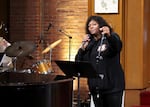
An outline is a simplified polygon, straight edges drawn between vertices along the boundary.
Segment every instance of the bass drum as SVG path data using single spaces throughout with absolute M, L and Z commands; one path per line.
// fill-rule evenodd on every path
M 49 60 L 43 59 L 45 60 L 41 60 L 32 65 L 32 70 L 36 73 L 43 74 L 47 74 L 52 73 L 52 69 L 51 62 Z

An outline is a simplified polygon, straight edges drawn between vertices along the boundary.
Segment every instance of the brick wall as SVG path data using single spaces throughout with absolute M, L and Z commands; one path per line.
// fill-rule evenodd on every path
M 25 40 L 30 41 L 34 41 L 35 43 L 37 48 L 31 54 L 34 58 L 33 60 L 23 57 L 17 59 L 17 69 L 31 68 L 31 66 L 35 64 L 38 61 L 45 59 L 49 60 L 50 56 L 49 52 L 45 54 L 41 54 L 42 51 L 49 45 L 57 40 L 62 39 L 62 42 L 54 48 L 52 50 L 52 67 L 56 74 L 62 74 L 62 72 L 61 71 L 53 61 L 54 60 L 72 60 L 72 62 L 79 46 L 80 46 L 81 40 L 84 35 L 85 30 L 84 29 L 85 25 L 85 21 L 87 17 L 88 13 L 88 1 L 86 0 L 10 0 L 10 42 L 12 43 L 16 41 L 23 41 Z M 86 83 L 86 79 L 81 79 L 80 85 L 81 87 L 81 98 L 85 98 L 87 94 L 86 92 L 88 91 Z M 49 23 L 52 27 L 48 30 Z M 68 35 L 72 37 L 72 39 L 68 39 Z M 75 80 L 75 90 L 76 88 L 77 83 Z M 63 33 L 59 31 L 63 31 L 65 33 Z M 69 45 L 70 43 L 70 47 L 69 49 Z

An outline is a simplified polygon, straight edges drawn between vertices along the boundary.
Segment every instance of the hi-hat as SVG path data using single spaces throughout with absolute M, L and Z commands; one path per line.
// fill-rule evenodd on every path
M 46 53 L 51 49 L 52 49 L 59 44 L 62 40 L 60 39 L 56 41 L 47 47 L 47 48 L 42 51 L 42 54 Z
M 20 57 L 29 55 L 29 54 L 35 50 L 36 46 L 33 42 L 29 41 L 18 41 L 20 42 L 15 42 L 10 46 L 6 48 L 5 52 L 7 56 L 14 57 Z

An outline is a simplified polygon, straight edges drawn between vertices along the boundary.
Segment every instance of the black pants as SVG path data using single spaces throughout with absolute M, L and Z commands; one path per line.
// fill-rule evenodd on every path
M 121 107 L 122 105 L 122 103 L 123 91 L 119 91 L 119 92 L 103 94 L 101 91 L 101 93 L 92 95 L 93 96 L 93 100 L 95 105 L 95 107 Z

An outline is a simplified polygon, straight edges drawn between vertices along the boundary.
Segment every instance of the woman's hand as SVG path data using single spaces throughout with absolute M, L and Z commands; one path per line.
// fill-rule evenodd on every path
M 103 34 L 107 34 L 105 35 L 110 36 L 110 30 L 108 26 L 104 26 L 99 29 L 102 35 Z
M 86 34 L 83 39 L 82 42 L 81 46 L 79 47 L 84 50 L 85 50 L 85 49 L 89 43 L 90 39 L 91 41 L 89 34 Z

